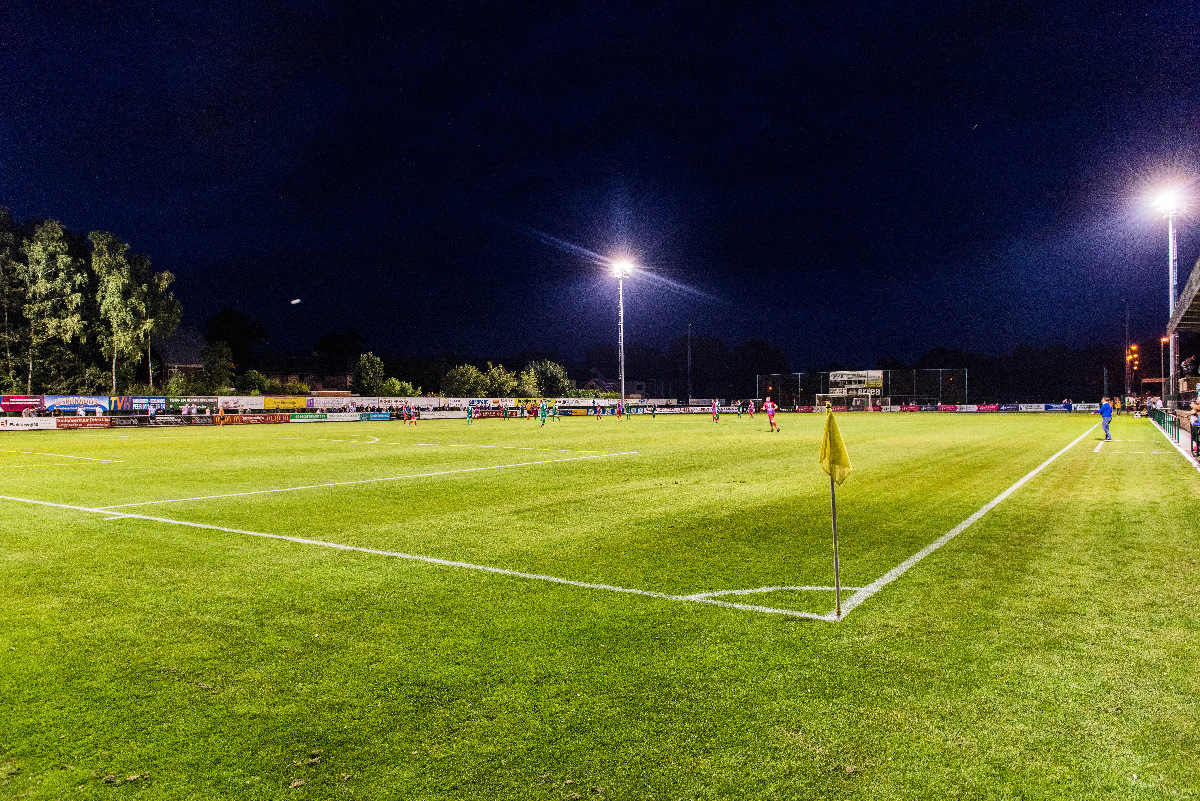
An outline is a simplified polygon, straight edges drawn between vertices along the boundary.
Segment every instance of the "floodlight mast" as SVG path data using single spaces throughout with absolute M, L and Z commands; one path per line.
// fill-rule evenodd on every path
M 1169 271 L 1168 294 L 1169 320 L 1174 316 L 1178 272 L 1176 230 L 1175 219 L 1183 210 L 1183 199 L 1181 193 L 1175 188 L 1162 191 L 1155 199 L 1155 203 L 1168 221 L 1168 267 Z M 1175 408 L 1175 395 L 1178 348 L 1178 335 L 1172 331 L 1169 335 L 1169 384 L 1163 388 L 1163 401 L 1171 409 Z M 1168 387 L 1172 392 L 1167 394 Z
M 612 263 L 613 270 L 618 279 L 618 301 L 619 311 L 618 328 L 620 401 L 623 405 L 625 397 L 625 367 L 624 344 L 624 326 L 623 281 L 633 270 L 634 266 L 631 262 L 624 260 L 619 260 Z

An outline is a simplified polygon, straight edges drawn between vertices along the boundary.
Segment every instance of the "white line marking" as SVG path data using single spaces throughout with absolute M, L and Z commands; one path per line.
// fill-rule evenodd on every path
M 864 588 L 856 592 L 843 604 L 842 618 L 890 583 L 894 581 L 926 557 L 940 548 L 980 519 L 991 510 L 1093 431 L 1099 424 L 1098 422 L 1065 447 L 1028 473 L 1007 489 L 948 532 Z
M 102 508 L 94 508 L 0 495 L 0 499 L 23 503 L 104 515 L 109 515 L 105 520 L 134 519 L 244 535 L 354 552 L 404 559 L 434 565 L 460 568 L 525 579 L 541 581 L 581 588 L 615 592 L 678 602 L 707 604 L 726 608 L 804 618 L 830 622 L 834 619 L 829 615 L 822 615 L 802 611 L 720 601 L 704 597 L 680 596 L 640 589 L 578 581 L 547 575 L 405 553 L 388 551 L 311 539 L 272 534 L 132 513 L 112 513 Z
M 1151 418 L 1151 421 L 1154 426 L 1162 435 L 1186 460 L 1200 471 L 1200 465 L 1182 445 L 1175 441 Z
M 41 452 L 34 452 L 14 450 L 0 450 L 0 453 L 11 453 L 27 455 L 45 455 L 60 458 L 65 458 L 97 462 L 105 462 L 112 463 L 123 462 L 123 460 L 103 459 L 90 457 L 74 456 L 62 454 Z
M 238 497 L 316 489 L 419 478 L 510 468 L 532 466 L 571 461 L 602 458 L 636 454 L 636 452 L 619 452 L 613 453 L 543 460 L 521 463 L 465 468 L 419 474 L 412 474 L 397 476 L 316 484 L 312 485 L 221 494 L 110 505 L 98 508 L 109 509 L 192 501 Z
M 1106 440 L 1102 439 L 1099 443 L 1094 450 L 1095 453 L 1099 453 L 1103 445 Z
M 76 463 L 33 463 L 35 464 L 7 465 L 0 469 L 9 470 L 24 468 L 48 466 L 81 466 Z
M 721 596 L 758 594 L 789 590 L 794 591 L 813 591 L 834 592 L 836 588 L 832 586 L 771 586 L 757 588 L 714 591 L 710 592 L 696 593 L 685 597 L 692 599 L 703 599 Z M 863 589 L 859 587 L 842 587 L 842 591 L 854 591 Z

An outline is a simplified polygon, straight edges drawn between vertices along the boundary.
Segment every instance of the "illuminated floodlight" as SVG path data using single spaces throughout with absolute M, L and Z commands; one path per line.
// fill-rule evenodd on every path
M 628 260 L 617 260 L 611 263 L 614 275 L 619 278 L 628 277 L 637 266 Z
M 1155 195 L 1152 202 L 1165 217 L 1173 217 L 1182 212 L 1185 206 L 1184 198 L 1182 193 L 1177 187 L 1170 187 L 1161 190 Z

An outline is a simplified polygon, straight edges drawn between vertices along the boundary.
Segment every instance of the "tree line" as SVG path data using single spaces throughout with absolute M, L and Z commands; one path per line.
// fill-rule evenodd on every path
M 130 245 L 109 232 L 94 231 L 85 236 L 67 231 L 57 220 L 18 223 L 8 210 L 0 207 L 0 390 L 7 393 L 83 394 L 136 389 L 144 376 L 146 387 L 152 388 L 155 380 L 151 351 L 151 337 L 169 335 L 179 323 L 183 310 L 169 289 L 175 277 L 168 271 L 154 272 L 149 257 L 131 251 Z

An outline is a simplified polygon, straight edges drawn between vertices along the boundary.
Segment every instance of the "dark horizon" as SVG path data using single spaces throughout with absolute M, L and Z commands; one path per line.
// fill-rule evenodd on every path
M 758 337 L 782 349 L 793 365 L 873 366 L 880 358 L 912 361 L 934 346 L 998 356 L 1020 345 L 1123 346 L 1126 297 L 1134 341 L 1154 341 L 1166 322 L 1166 232 L 1144 195 L 1160 183 L 1192 181 L 1200 94 L 1200 11 L 1161 2 L 1129 9 L 1066 2 L 1026 8 L 945 11 L 940 4 L 914 4 L 897 13 L 866 4 L 839 17 L 774 4 L 653 14 L 639 4 L 603 3 L 541 17 L 494 5 L 345 14 L 313 5 L 210 4 L 135 16 L 112 8 L 51 17 L 41 4 L 18 4 L 11 10 L 1 165 L 9 181 L 0 201 L 22 220 L 51 216 L 74 231 L 110 230 L 178 276 L 175 290 L 194 326 L 227 305 L 264 321 L 272 348 L 301 351 L 328 332 L 356 328 L 376 352 L 491 354 L 543 349 L 579 361 L 590 347 L 616 342 L 616 283 L 587 253 L 631 256 L 655 275 L 627 281 L 626 337 L 659 349 L 692 327 L 731 345 Z M 1200 249 L 1196 224 L 1184 217 L 1179 228 L 1181 285 Z

